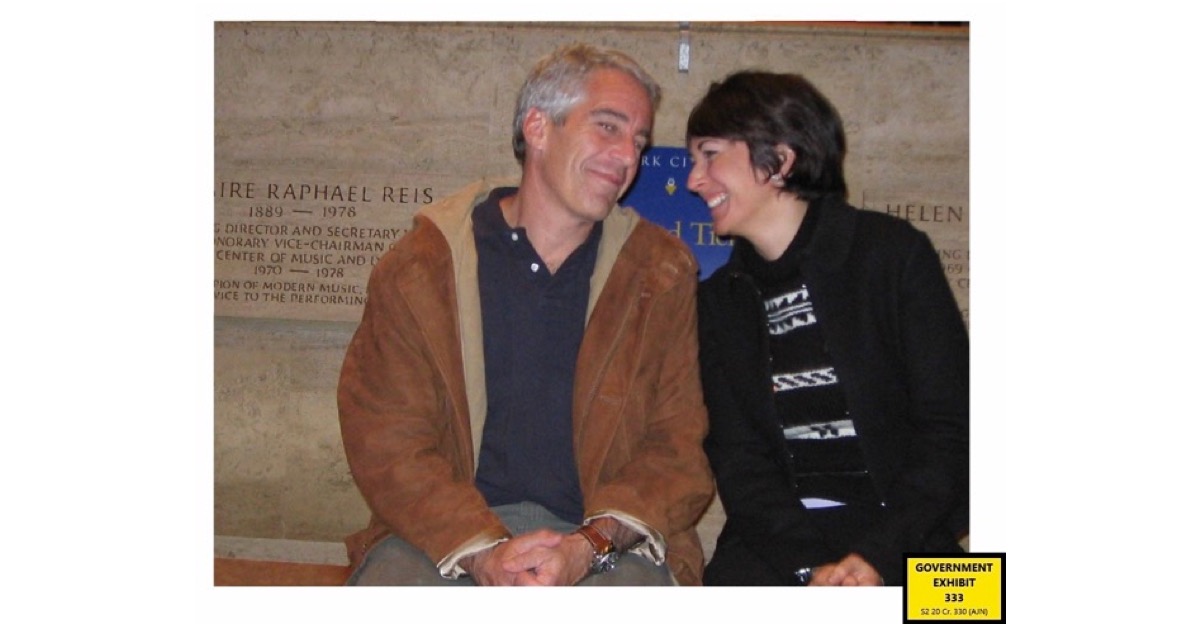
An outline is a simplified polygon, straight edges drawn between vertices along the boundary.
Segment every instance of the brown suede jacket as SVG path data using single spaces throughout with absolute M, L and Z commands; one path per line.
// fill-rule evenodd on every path
M 346 539 L 351 561 L 356 566 L 374 543 L 391 532 L 419 548 L 448 576 L 459 575 L 458 558 L 509 536 L 473 484 L 486 403 L 479 295 L 471 211 L 495 187 L 484 180 L 418 213 L 412 229 L 378 263 L 371 274 L 363 317 L 347 351 L 339 383 L 338 402 L 343 440 L 351 472 L 373 515 L 370 526 Z M 635 551 L 659 563 L 664 557 L 680 585 L 699 585 L 704 555 L 694 526 L 712 498 L 715 485 L 701 444 L 708 428 L 700 383 L 696 323 L 697 265 L 682 242 L 629 210 L 617 207 L 606 218 L 592 282 L 587 325 L 578 357 L 574 396 L 574 441 L 587 520 L 607 514 L 645 532 L 649 540 Z

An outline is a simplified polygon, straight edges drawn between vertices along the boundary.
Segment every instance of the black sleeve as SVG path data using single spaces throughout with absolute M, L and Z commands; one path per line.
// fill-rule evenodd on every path
M 953 533 L 966 531 L 969 481 L 969 355 L 967 331 L 937 255 L 927 235 L 914 229 L 915 235 L 900 262 L 896 316 L 904 384 L 908 401 L 903 419 L 912 433 L 899 473 L 889 490 L 885 518 L 854 548 L 888 580 L 903 576 L 903 552 L 953 548 Z

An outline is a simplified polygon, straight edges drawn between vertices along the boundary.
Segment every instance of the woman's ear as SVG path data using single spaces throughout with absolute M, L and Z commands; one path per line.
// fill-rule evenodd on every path
M 796 155 L 793 149 L 785 144 L 781 143 L 776 145 L 775 149 L 780 159 L 780 165 L 778 170 L 779 178 L 773 177 L 772 180 L 778 181 L 778 185 L 782 187 L 785 180 L 789 178 L 796 161 Z

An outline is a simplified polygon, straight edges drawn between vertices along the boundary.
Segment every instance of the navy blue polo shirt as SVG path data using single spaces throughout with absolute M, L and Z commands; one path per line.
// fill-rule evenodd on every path
M 516 192 L 515 188 L 499 188 L 474 209 L 472 217 L 477 252 L 488 407 L 475 482 L 490 506 L 527 501 L 537 502 L 565 521 L 582 522 L 583 504 L 573 446 L 572 427 L 572 405 L 576 359 L 584 331 L 591 278 L 603 224 L 597 223 L 583 244 L 572 253 L 555 273 L 551 274 L 522 229 L 509 227 L 500 211 L 499 200 Z

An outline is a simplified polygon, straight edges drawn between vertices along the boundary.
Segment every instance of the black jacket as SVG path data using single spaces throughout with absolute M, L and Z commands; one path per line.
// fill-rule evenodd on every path
M 788 584 L 795 569 L 840 560 L 848 550 L 860 553 L 893 586 L 903 581 L 903 552 L 958 550 L 956 539 L 968 531 L 968 334 L 929 237 L 902 220 L 880 213 L 855 209 L 839 199 L 825 198 L 811 204 L 818 217 L 812 239 L 801 249 L 804 277 L 865 456 L 869 475 L 886 505 L 882 519 L 850 546 L 830 546 L 799 501 L 772 395 L 762 299 L 754 280 L 744 272 L 745 256 L 756 254 L 748 242 L 737 239 L 730 261 L 700 285 L 699 304 L 702 376 L 711 425 L 705 445 L 728 518 L 704 580 L 753 584 Z

